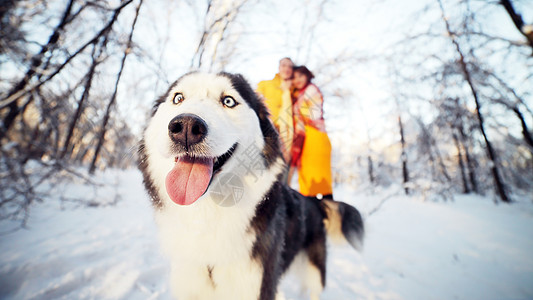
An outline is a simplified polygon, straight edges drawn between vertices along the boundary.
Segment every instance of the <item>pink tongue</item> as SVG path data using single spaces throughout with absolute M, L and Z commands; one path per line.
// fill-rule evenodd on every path
M 205 158 L 195 158 L 185 156 L 177 160 L 173 169 L 167 174 L 166 181 L 166 188 L 171 200 L 180 205 L 189 205 L 193 203 L 204 194 L 207 189 L 211 179 L 213 171 L 213 159 Z

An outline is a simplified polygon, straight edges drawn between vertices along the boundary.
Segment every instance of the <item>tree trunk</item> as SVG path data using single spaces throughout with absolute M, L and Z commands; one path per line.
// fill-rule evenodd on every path
M 429 158 L 432 166 L 432 177 L 438 179 L 438 172 L 436 167 L 437 163 L 440 171 L 447 181 L 447 182 L 451 182 L 451 178 L 444 163 L 437 144 L 430 132 L 424 124 L 419 118 L 416 118 L 417 123 L 418 123 L 423 135 L 423 138 L 427 140 L 427 148 L 428 146 L 427 152 Z
M 497 156 L 489 139 L 486 133 L 485 128 L 484 118 L 481 112 L 481 105 L 476 88 L 475 88 L 462 53 L 457 43 L 456 46 L 457 50 L 460 56 L 460 63 L 464 73 L 465 79 L 469 86 L 473 96 L 475 103 L 476 109 L 476 113 L 480 129 L 486 145 L 488 157 L 490 161 L 491 165 L 490 167 L 496 187 L 496 191 L 499 196 L 503 202 L 510 202 L 506 192 L 505 186 L 501 178 L 499 168 L 497 162 Z
M 467 180 L 463 158 L 463 157 L 460 145 L 459 140 L 456 133 L 455 132 L 452 134 L 454 142 L 458 153 L 458 162 L 460 170 L 461 177 L 463 188 L 463 193 L 466 194 L 470 193 L 470 191 Z
M 408 189 L 407 184 L 409 181 L 409 175 L 407 163 L 406 145 L 404 135 L 403 122 L 402 124 L 401 116 L 399 116 L 398 119 L 399 126 L 401 139 L 401 146 L 402 150 L 401 155 L 402 167 L 403 181 L 405 194 L 408 195 L 409 193 L 409 187 Z
M 513 110 L 521 122 L 522 132 L 525 141 L 529 146 L 532 153 L 533 155 L 533 138 L 525 120 L 524 116 L 518 108 L 519 107 L 513 107 Z
M 89 169 L 89 173 L 92 174 L 95 172 L 96 167 L 96 163 L 100 152 L 104 142 L 111 111 L 116 101 L 117 91 L 118 93 L 118 87 L 128 54 L 130 53 L 132 45 L 132 40 L 135 27 L 143 0 L 140 0 L 137 6 L 134 19 L 131 28 L 127 44 L 122 59 L 118 75 L 115 84 L 113 93 L 109 102 L 107 106 L 106 110 L 100 131 L 98 135 L 98 143 Z
M 468 176 L 470 183 L 471 189 L 474 193 L 479 194 L 478 184 L 477 181 L 476 177 L 477 175 L 475 167 L 475 162 L 472 157 L 470 151 L 468 143 L 467 145 L 468 138 L 465 132 L 462 124 L 461 123 L 458 129 L 460 134 L 461 134 L 461 138 L 460 141 L 464 150 L 465 154 L 465 158 L 468 170 Z
M 85 76 L 86 83 L 85 81 L 84 91 L 81 97 L 78 102 L 78 106 L 74 115 L 71 120 L 64 143 L 63 144 L 62 150 L 59 155 L 59 159 L 63 159 L 69 150 L 71 140 L 77 123 L 81 116 L 84 109 L 84 102 L 88 99 L 93 80 L 96 67 L 99 63 L 99 59 L 104 49 L 101 48 L 98 50 L 99 54 L 96 54 L 96 48 L 99 46 L 95 45 L 93 47 L 91 58 L 92 56 L 92 62 L 89 70 Z M 104 47 L 107 39 L 107 34 L 101 43 L 100 47 Z
M 367 159 L 368 163 L 368 173 L 370 182 L 373 186 L 375 183 L 375 178 L 373 165 L 373 161 L 371 155 L 368 155 Z

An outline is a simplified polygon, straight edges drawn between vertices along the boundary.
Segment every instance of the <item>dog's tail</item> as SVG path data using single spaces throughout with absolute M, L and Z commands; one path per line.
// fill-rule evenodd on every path
M 328 237 L 330 241 L 336 244 L 343 244 L 347 242 L 357 250 L 362 250 L 364 234 L 364 224 L 360 213 L 356 208 L 343 202 L 325 199 L 321 201 L 327 216 L 324 222 Z

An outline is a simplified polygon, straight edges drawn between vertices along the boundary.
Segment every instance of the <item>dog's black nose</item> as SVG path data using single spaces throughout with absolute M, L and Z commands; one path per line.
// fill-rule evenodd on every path
M 207 134 L 208 130 L 207 124 L 199 117 L 195 115 L 191 114 L 181 114 L 171 120 L 168 126 L 169 134 L 171 140 L 183 146 L 187 151 L 191 146 L 200 142 L 204 139 Z

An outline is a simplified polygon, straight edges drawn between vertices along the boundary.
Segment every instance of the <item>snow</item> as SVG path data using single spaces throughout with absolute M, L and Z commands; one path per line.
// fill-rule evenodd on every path
M 408 197 L 391 191 L 377 191 L 371 194 L 337 188 L 336 195 L 359 208 L 365 217 L 367 230 L 364 251 L 359 253 L 348 247 L 329 247 L 327 285 L 321 299 L 533 299 L 533 203 L 525 199 L 511 205 L 496 205 L 490 198 L 478 196 L 456 196 L 454 201 L 442 202 L 423 201 L 417 196 Z M 172 299 L 168 288 L 169 268 L 165 257 L 160 253 L 150 203 L 142 185 L 141 176 L 137 170 L 121 171 L 113 170 L 99 174 L 95 180 L 106 184 L 96 189 L 77 183 L 65 187 L 57 194 L 94 197 L 94 203 L 117 203 L 113 205 L 82 207 L 69 202 L 51 201 L 33 206 L 26 229 L 12 231 L 17 223 L 5 220 L 0 223 L 0 299 Z M 281 287 L 286 299 L 306 299 L 300 292 L 296 279 L 289 276 L 283 280 Z

